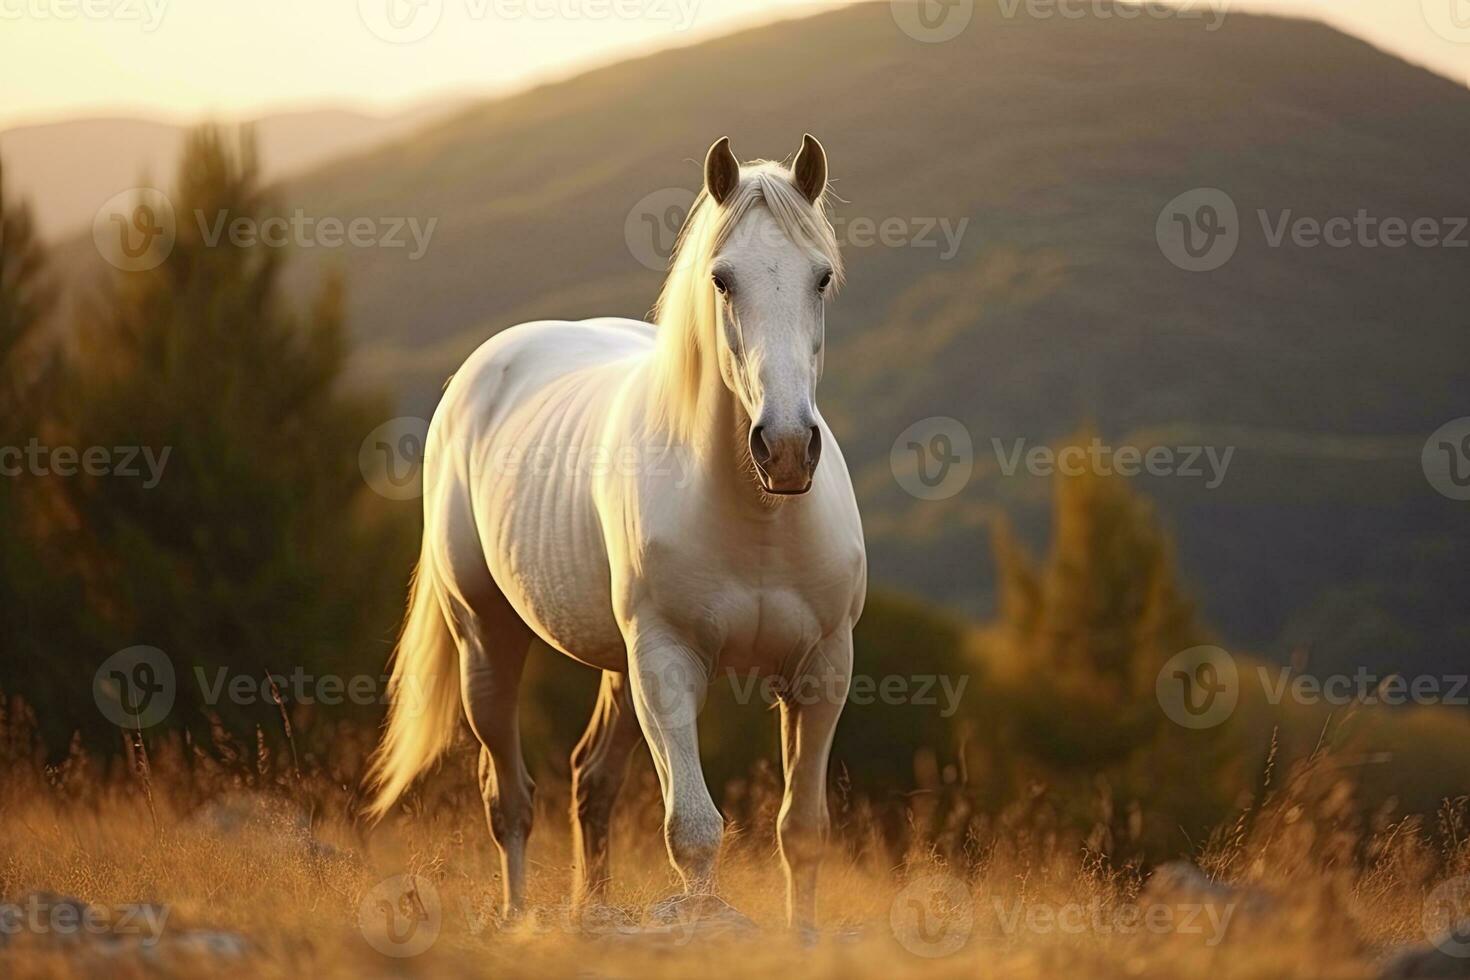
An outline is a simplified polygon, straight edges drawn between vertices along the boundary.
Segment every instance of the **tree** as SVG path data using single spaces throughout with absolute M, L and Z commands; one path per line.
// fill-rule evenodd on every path
M 32 397 L 41 381 L 44 361 L 36 356 L 38 332 L 55 305 L 55 291 L 47 276 L 45 251 L 35 232 L 29 209 L 25 204 L 7 201 L 3 165 L 0 160 L 0 423 L 6 426 L 5 435 L 12 436 L 22 431 L 25 423 L 34 423 L 36 412 Z
M 75 596 L 68 584 L 54 576 L 46 557 L 57 535 L 47 517 L 47 496 L 42 489 L 43 477 L 27 465 L 25 453 L 30 444 L 41 441 L 52 424 L 51 409 L 56 359 L 46 331 L 55 307 L 56 293 L 48 274 L 46 252 L 36 233 L 28 207 L 6 194 L 3 169 L 0 165 L 0 687 L 13 691 L 25 680 L 34 688 L 58 683 L 62 673 L 46 662 L 42 652 L 65 632 L 75 610 Z
M 139 476 L 81 474 L 65 483 L 66 498 L 87 538 L 83 562 L 91 606 L 105 617 L 90 651 L 98 660 L 117 649 L 143 644 L 163 649 L 176 667 L 178 698 L 174 719 L 196 719 L 204 701 L 228 719 L 272 722 L 273 706 L 259 696 L 265 672 L 378 674 L 398 615 L 405 569 L 394 529 L 380 521 L 356 462 L 359 442 L 386 414 L 378 401 L 342 390 L 346 354 L 341 281 L 328 280 L 304 317 L 287 302 L 282 285 L 284 250 L 215 231 L 241 220 L 257 227 L 278 212 L 261 184 L 253 137 L 205 127 L 190 135 L 171 200 L 177 220 L 177 240 L 155 268 L 116 275 L 109 303 L 96 305 L 79 329 L 78 355 L 71 371 L 68 422 L 80 446 L 138 447 Z M 204 694 L 220 680 L 243 676 L 254 681 L 248 704 Z
M 1179 587 L 1170 537 L 1159 525 L 1149 504 L 1122 477 L 1089 471 L 1055 477 L 1051 544 L 1041 564 L 1028 557 L 1004 521 L 994 527 L 993 547 L 999 578 L 1000 618 L 989 632 L 992 662 L 1015 665 L 991 698 L 992 728 L 1003 751 L 1027 759 L 1014 783 L 1059 781 L 1078 784 L 1060 799 L 1089 801 L 1094 780 L 1104 780 L 1119 798 L 1142 805 L 1144 814 L 1172 813 L 1172 821 L 1155 820 L 1160 836 L 1175 832 L 1180 823 L 1203 826 L 1223 813 L 1229 795 L 1222 779 L 1225 741 L 1218 732 L 1186 732 L 1168 722 L 1155 698 L 1158 672 L 1173 654 L 1208 641 L 1191 602 Z M 1085 433 L 1071 441 L 1081 447 L 1091 438 Z M 1084 811 L 1077 818 L 1089 822 L 1095 815 Z
M 1038 570 L 1003 520 L 996 523 L 992 536 L 1003 632 L 1029 669 L 1049 675 L 1049 684 L 1083 688 L 1100 701 L 1119 706 L 1139 696 L 1151 697 L 1157 670 L 1175 653 L 1203 641 L 1193 604 L 1179 589 L 1170 536 L 1159 526 L 1148 501 L 1134 492 L 1123 478 L 1089 471 L 1055 477 L 1051 543 L 1045 562 Z M 1085 434 L 1072 441 L 1077 447 L 1087 442 Z
M 1079 674 L 1106 699 L 1120 703 L 1140 694 L 1151 696 L 1156 672 L 1171 655 L 1201 641 L 1192 606 L 1179 592 L 1170 539 L 1158 524 L 1148 501 L 1133 492 L 1125 479 L 1088 470 L 1078 474 L 1058 476 L 1055 486 L 1052 544 L 1042 581 L 1041 606 L 1034 628 L 1035 656 L 1050 670 L 1063 674 Z

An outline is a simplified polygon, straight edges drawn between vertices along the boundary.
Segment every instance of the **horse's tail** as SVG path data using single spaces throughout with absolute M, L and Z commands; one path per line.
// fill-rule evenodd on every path
M 374 795 L 365 812 L 373 822 L 380 820 L 421 771 L 429 767 L 452 742 L 457 732 L 461 700 L 456 648 L 441 606 L 441 587 L 429 549 L 426 529 L 425 542 L 412 582 L 406 619 L 395 651 L 388 689 L 390 705 L 383 735 L 372 759 L 367 781 Z

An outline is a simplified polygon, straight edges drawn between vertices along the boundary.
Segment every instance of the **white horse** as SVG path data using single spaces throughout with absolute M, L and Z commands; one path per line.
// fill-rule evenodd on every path
M 532 638 L 603 672 L 597 707 L 573 755 L 575 901 L 582 909 L 606 895 L 609 817 L 632 752 L 646 739 L 663 792 L 666 847 L 685 889 L 661 907 L 696 914 L 724 906 L 713 894 L 724 825 L 702 776 L 695 721 L 708 684 L 719 670 L 777 678 L 786 786 L 778 826 L 790 924 L 807 932 L 814 924 L 817 868 L 828 830 L 826 787 L 829 752 L 852 672 L 852 629 L 865 601 L 866 559 L 859 515 L 844 460 L 814 401 L 823 363 L 825 306 L 842 274 L 835 234 L 824 213 L 827 157 L 808 134 L 790 169 L 764 160 L 741 167 L 723 137 L 706 154 L 705 183 L 682 230 L 653 324 L 617 319 L 538 322 L 511 327 L 483 344 L 453 377 L 432 420 L 425 451 L 423 545 L 391 677 L 392 708 L 373 766 L 377 819 L 454 738 L 461 706 L 481 746 L 479 774 L 490 830 L 501 854 L 506 915 L 522 911 L 534 787 L 521 758 L 516 691 Z

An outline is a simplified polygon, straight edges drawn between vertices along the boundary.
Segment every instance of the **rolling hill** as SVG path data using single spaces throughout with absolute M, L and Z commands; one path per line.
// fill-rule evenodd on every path
M 1232 14 L 1213 32 L 1200 19 L 1036 18 L 983 4 L 957 39 L 921 44 L 898 28 L 888 3 L 856 6 L 663 52 L 469 109 L 406 139 L 288 180 L 282 198 L 316 216 L 438 219 L 427 254 L 414 261 L 405 249 L 302 250 L 293 270 L 303 285 L 332 265 L 346 270 L 361 378 L 399 390 L 406 412 L 429 413 L 442 381 L 485 336 L 527 318 L 645 314 L 661 279 L 646 254 L 667 245 L 681 191 L 697 188 L 704 147 L 725 133 L 743 158 L 792 154 L 804 129 L 820 135 L 830 153 L 850 282 L 828 314 L 829 351 L 820 404 L 842 440 L 863 502 L 875 583 L 899 585 L 978 615 L 992 604 L 986 526 L 1002 510 L 1039 546 L 1046 534 L 1049 481 L 1007 474 L 994 444 L 1045 444 L 1089 424 L 1107 443 L 1233 449 L 1229 470 L 1215 488 L 1186 475 L 1136 478 L 1176 534 L 1182 571 L 1222 638 L 1280 657 L 1307 643 L 1319 668 L 1463 669 L 1470 619 L 1463 597 L 1470 566 L 1470 506 L 1435 492 L 1420 465 L 1428 435 L 1470 409 L 1470 248 L 1303 245 L 1272 230 L 1301 218 L 1445 219 L 1470 214 L 1463 149 L 1470 137 L 1470 91 L 1314 22 Z M 927 501 L 905 493 L 890 472 L 890 448 L 909 425 L 935 415 L 959 419 L 975 444 L 975 476 L 957 496 Z M 1234 257 L 1212 272 L 1187 272 L 1168 259 L 1155 234 L 1167 204 L 1195 188 L 1219 188 L 1238 209 Z M 859 231 L 890 222 L 887 245 Z
M 7 180 L 16 192 L 30 200 L 40 229 L 48 237 L 65 235 L 88 225 L 99 207 L 112 196 L 146 180 L 165 181 L 171 176 L 189 128 L 183 125 L 147 118 L 93 118 L 13 127 L 0 133 L 0 154 L 7 164 Z M 275 179 L 306 170 L 346 153 L 359 152 L 387 141 L 452 110 L 454 102 L 381 116 L 346 110 L 321 110 L 270 114 L 254 121 L 264 172 Z

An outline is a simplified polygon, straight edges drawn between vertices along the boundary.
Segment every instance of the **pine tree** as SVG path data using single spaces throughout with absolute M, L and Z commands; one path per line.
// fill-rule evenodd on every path
M 0 689 L 11 693 L 25 690 L 46 718 L 55 717 L 64 685 L 71 685 L 76 673 L 64 658 L 86 614 L 79 612 L 79 591 L 53 560 L 68 538 L 68 523 L 59 519 L 48 477 L 31 466 L 26 455 L 32 444 L 49 444 L 56 433 L 53 396 L 57 362 L 50 334 L 57 295 L 50 278 L 46 252 L 27 207 L 6 194 L 3 170 L 0 166 Z
M 41 327 L 54 307 L 56 294 L 47 276 L 47 258 L 43 247 L 36 235 L 29 207 L 7 200 L 3 164 L 0 160 L 0 423 L 7 438 L 25 434 L 27 425 L 34 425 L 38 411 L 34 398 L 37 388 L 44 380 L 46 361 L 38 349 L 38 337 Z
M 1177 595 L 1170 542 L 1158 525 L 1150 504 L 1132 491 L 1125 479 L 1089 471 L 1057 478 L 1054 501 L 1053 540 L 1045 576 L 1043 606 L 1039 619 L 1039 656 L 1054 670 L 1082 675 L 1110 700 L 1125 701 L 1138 691 L 1138 681 L 1146 674 L 1151 692 L 1153 673 L 1173 653 L 1199 641 L 1191 608 Z M 1086 436 L 1077 439 L 1075 445 L 1084 445 Z
M 244 674 L 259 682 L 267 670 L 377 674 L 397 612 L 403 570 L 389 532 L 366 520 L 374 504 L 356 464 L 358 443 L 387 414 L 376 402 L 341 390 L 346 353 L 341 282 L 329 279 L 304 316 L 291 307 L 283 289 L 284 251 L 261 242 L 245 245 L 215 231 L 239 219 L 259 224 L 278 212 L 262 186 L 252 137 L 205 127 L 189 138 L 171 199 L 177 222 L 177 240 L 160 265 L 115 277 L 112 301 L 79 326 L 80 353 L 72 376 L 69 419 L 81 445 L 143 447 L 162 475 L 81 477 L 67 482 L 69 500 L 89 538 L 87 553 L 92 606 L 106 612 L 106 626 L 96 638 L 96 656 L 139 643 L 158 647 L 171 657 L 179 673 L 177 718 L 189 720 L 201 705 L 197 666 L 208 679 Z M 263 708 L 214 704 L 226 718 L 261 720 Z
M 1102 700 L 1118 704 L 1151 692 L 1156 671 L 1172 654 L 1202 641 L 1192 604 L 1180 593 L 1169 537 L 1159 526 L 1149 502 L 1134 492 L 1123 478 L 1088 471 L 1055 477 L 1052 540 L 1043 568 L 1036 570 L 1004 523 L 997 524 L 992 537 L 1001 601 L 1001 623 L 1031 666 L 1065 682 L 1083 687 Z M 1089 436 L 1084 432 L 1067 444 L 1085 447 Z
M 992 534 L 1000 600 L 1000 632 L 1007 647 L 1005 659 L 1020 665 L 1016 705 L 1022 745 L 1054 767 L 1083 769 L 1121 760 L 1141 749 L 1157 730 L 1158 710 L 1153 702 L 1156 673 L 1172 654 L 1204 641 L 1191 604 L 1179 591 L 1169 536 L 1159 526 L 1151 507 L 1123 478 L 1089 471 L 1055 477 L 1051 545 L 1039 569 L 1024 553 L 1005 524 L 998 524 Z M 1090 437 L 1085 431 L 1066 444 L 1085 446 Z
M 46 253 L 35 232 L 28 206 L 7 196 L 3 171 L 0 165 L 0 666 L 0 686 L 14 690 L 20 679 L 35 672 L 42 644 L 49 639 L 67 605 L 43 560 L 41 503 L 45 498 L 22 455 L 32 440 L 41 440 L 43 426 L 49 424 L 46 395 L 53 380 L 53 356 L 43 334 L 55 307 L 56 293 L 48 278 Z
M 1001 624 L 1010 643 L 1021 646 L 1030 645 L 1037 634 L 1043 599 L 1042 585 L 1031 558 L 1016 537 L 1014 530 L 1004 517 L 997 517 L 992 525 L 991 545 L 997 576 L 998 607 Z

